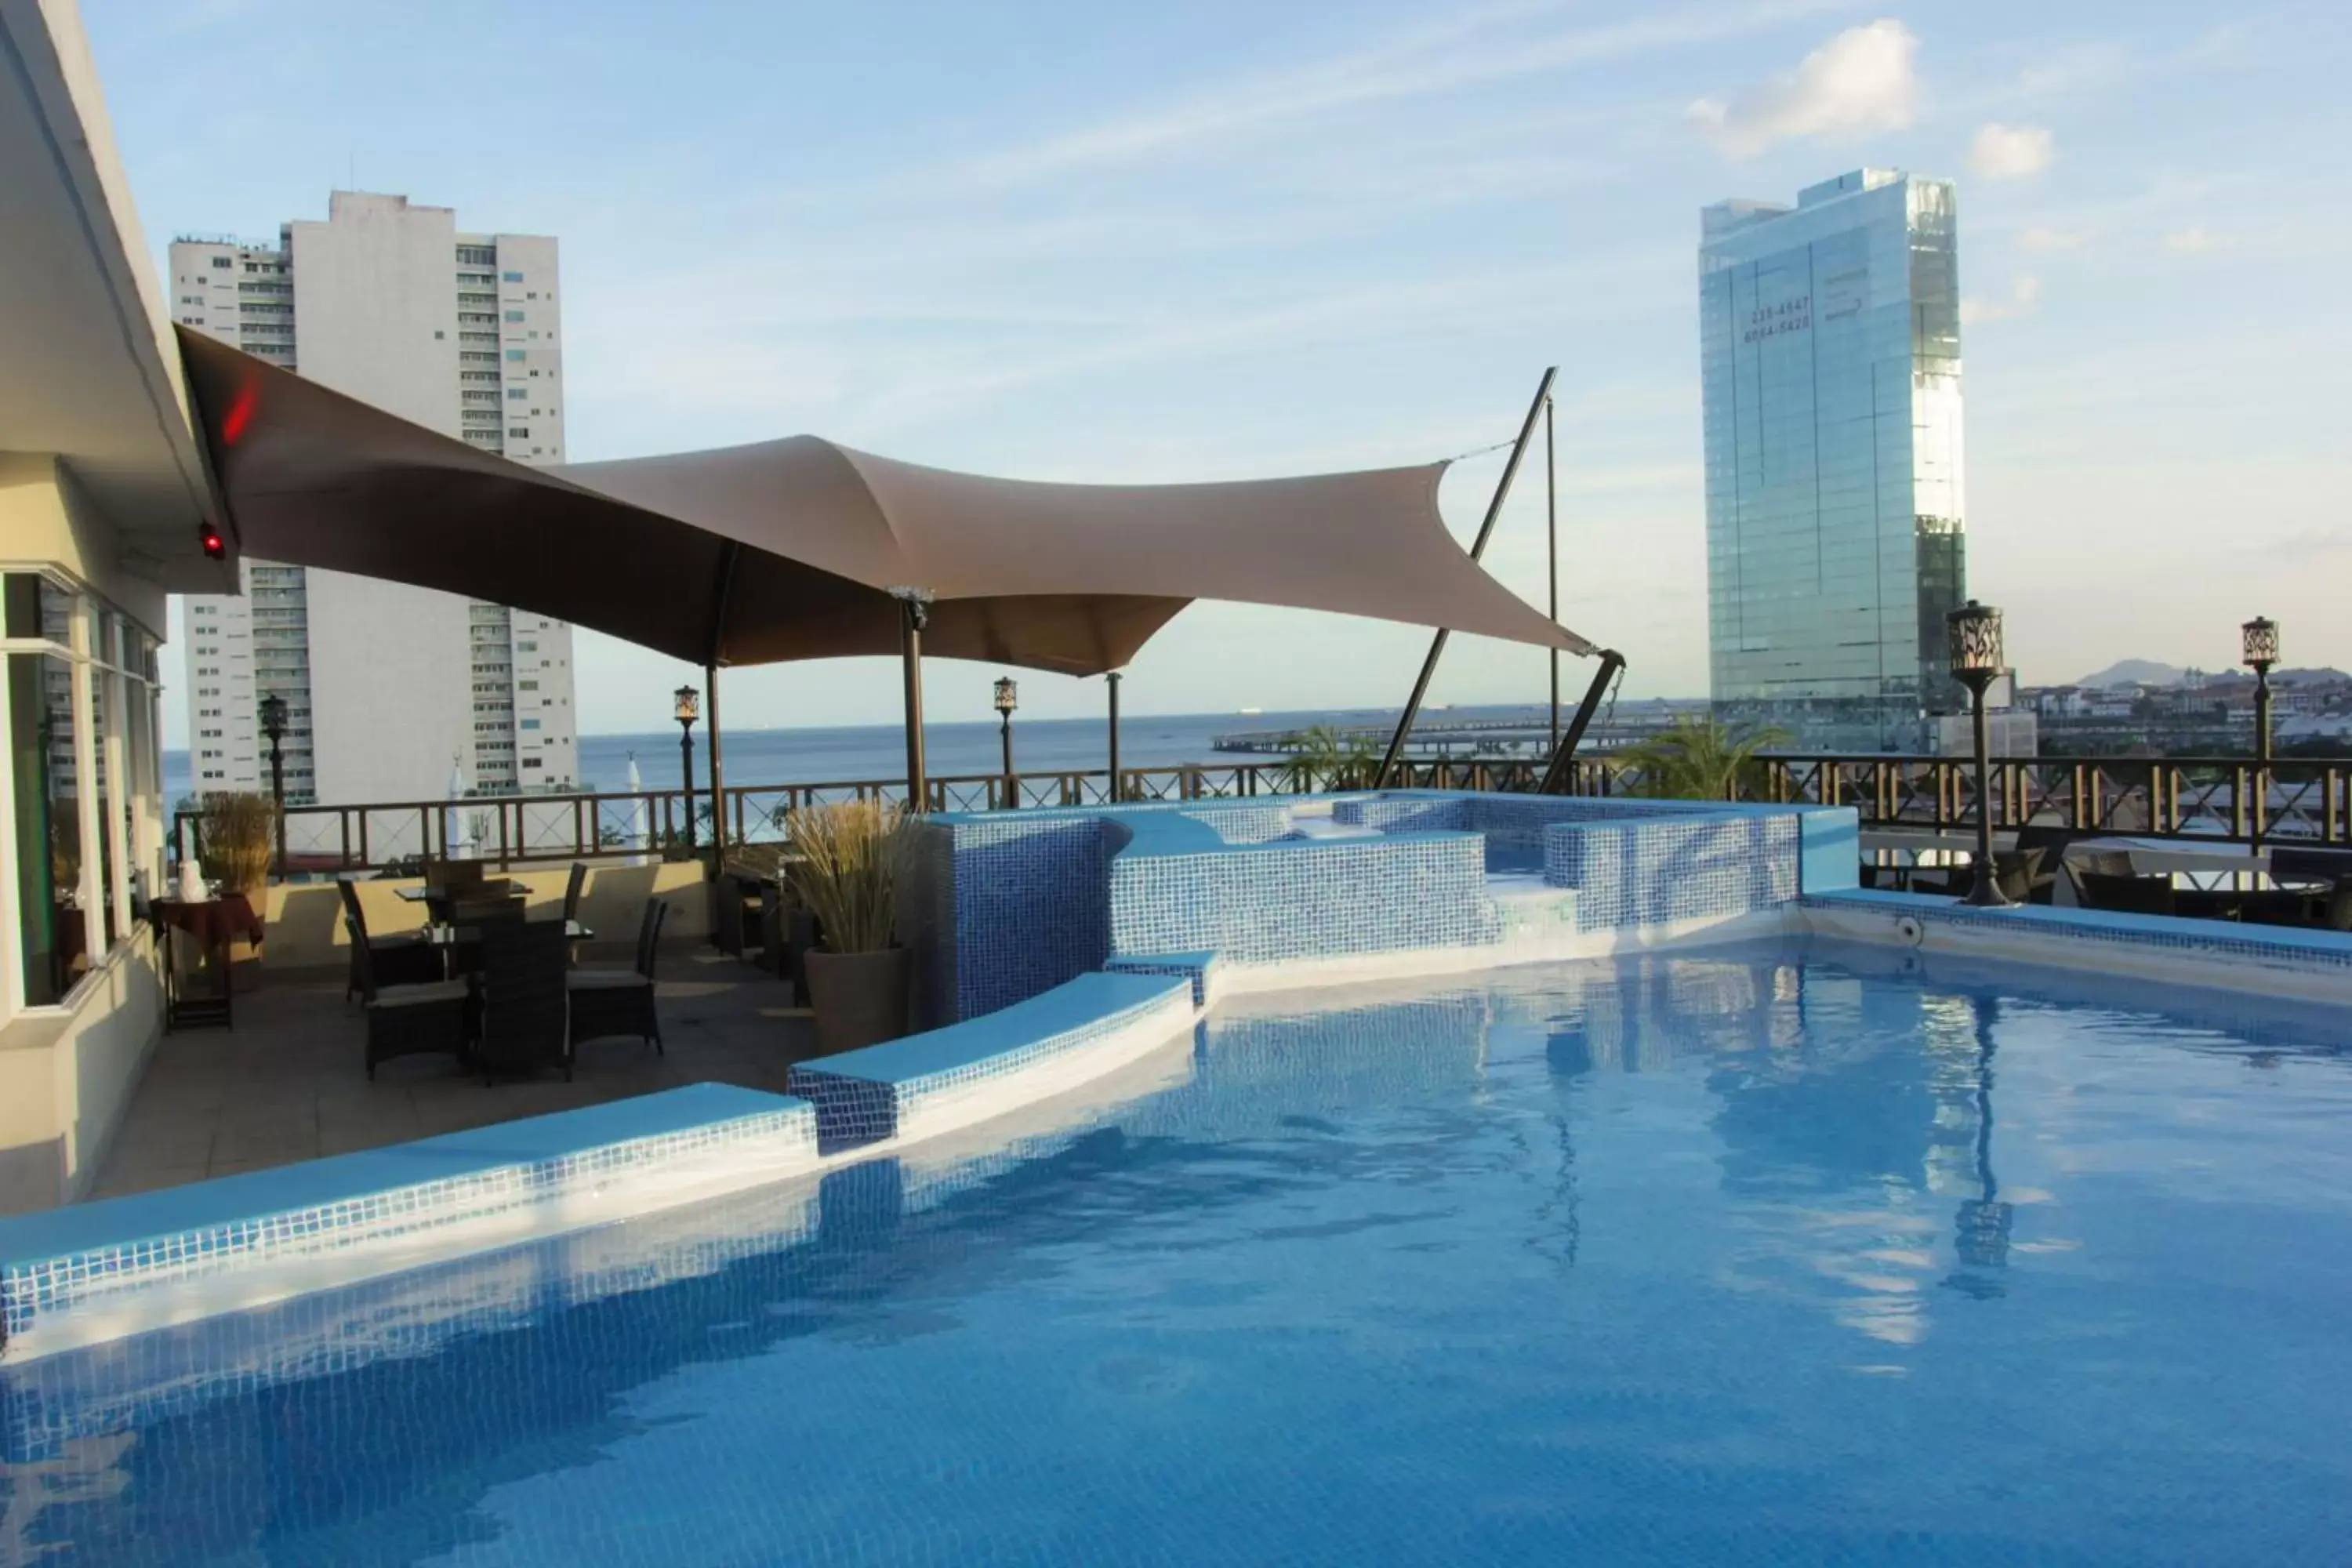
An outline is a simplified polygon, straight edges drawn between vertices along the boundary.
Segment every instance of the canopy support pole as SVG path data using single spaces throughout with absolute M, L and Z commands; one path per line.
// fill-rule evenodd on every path
M 902 659 L 904 688 L 904 722 L 906 738 L 908 811 L 919 816 L 928 809 L 928 782 L 923 728 L 921 678 L 921 636 L 929 622 L 930 595 L 915 588 L 894 588 L 889 591 L 899 601 L 902 612 Z
M 709 791 L 713 815 L 710 837 L 714 868 L 723 863 L 726 846 L 726 799 L 724 791 L 719 691 L 716 679 L 718 665 L 705 665 L 707 733 L 709 781 Z
M 1574 752 L 1605 698 L 1612 682 L 1626 663 L 1622 655 L 1613 649 L 1603 648 L 1599 655 L 1599 668 L 1580 707 L 1552 756 L 1538 791 L 1548 795 L 1569 793 L 1566 787 L 1570 774 Z
M 1119 699 L 1122 672 L 1118 670 L 1107 671 L 1108 703 L 1108 757 L 1109 778 L 1107 798 L 1115 805 L 1120 798 L 1120 725 Z
M 710 802 L 713 816 L 711 835 L 713 875 L 723 862 L 727 838 L 719 691 L 715 676 L 724 649 L 727 609 L 732 577 L 742 545 L 730 539 L 722 550 L 715 579 L 710 616 L 710 641 L 705 665 Z M 690 799 L 688 803 L 689 819 L 693 811 Z
M 1489 541 L 1540 416 L 1548 405 L 1558 366 L 1546 368 L 1471 550 L 1471 560 L 1479 561 Z M 1375 788 L 1386 787 L 1396 768 L 1450 635 L 1443 626 L 1436 631 L 1408 701 L 1372 784 Z
M 1544 405 L 1546 485 L 1548 591 L 1547 615 L 1558 626 L 1559 615 L 1554 401 L 1547 395 Z M 1557 752 L 1560 740 L 1560 650 L 1555 647 L 1548 651 L 1549 684 L 1549 735 L 1551 747 Z

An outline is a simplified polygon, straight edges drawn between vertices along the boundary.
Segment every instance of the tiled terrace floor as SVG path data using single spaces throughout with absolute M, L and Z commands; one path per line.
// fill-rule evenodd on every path
M 627 1037 L 583 1042 L 571 1084 L 555 1072 L 487 1088 L 446 1057 L 415 1055 L 380 1064 L 375 1080 L 364 1076 L 362 1016 L 357 1004 L 345 1004 L 341 974 L 260 978 L 237 996 L 236 1027 L 170 1033 L 158 1045 L 90 1195 L 107 1197 L 385 1144 L 707 1080 L 781 1091 L 791 1062 L 815 1053 L 813 1025 L 793 1010 L 785 984 L 749 963 L 701 949 L 663 960 L 657 994 L 667 1056 Z

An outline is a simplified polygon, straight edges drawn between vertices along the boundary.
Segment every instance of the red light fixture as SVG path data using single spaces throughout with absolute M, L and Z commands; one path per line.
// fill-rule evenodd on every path
M 217 525 L 207 521 L 200 525 L 200 541 L 205 555 L 209 559 L 217 561 L 225 558 L 226 552 L 225 540 Z

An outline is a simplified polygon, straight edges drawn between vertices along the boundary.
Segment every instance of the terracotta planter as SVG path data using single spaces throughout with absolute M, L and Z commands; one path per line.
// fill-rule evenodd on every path
M 803 957 L 805 977 L 822 1052 L 828 1055 L 899 1037 L 907 1032 L 909 954 L 903 947 L 880 952 L 842 954 L 821 949 L 811 949 Z

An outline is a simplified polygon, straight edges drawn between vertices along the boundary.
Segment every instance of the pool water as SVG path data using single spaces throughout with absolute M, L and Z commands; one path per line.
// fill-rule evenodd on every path
M 1171 1049 L 1139 1093 L 1013 1161 L 872 1163 L 834 1173 L 803 1204 L 814 1237 L 715 1258 L 696 1275 L 602 1297 L 578 1289 L 555 1243 L 183 1331 L 82 1363 L 34 1363 L 12 1373 L 0 1560 L 138 1564 L 1919 1563 L 2331 1563 L 2352 1557 L 2352 1072 L 2338 1016 L 2318 1009 L 1836 947 L 1772 944 L 1245 1001 Z M 329 1352 L 269 1376 L 252 1372 L 273 1342 L 342 1321 Z M 635 1221 L 644 1240 L 737 1219 L 714 1210 Z M 525 1306 L 438 1331 L 428 1321 L 495 1298 Z M 737 1199 L 745 1228 L 803 1200 Z

